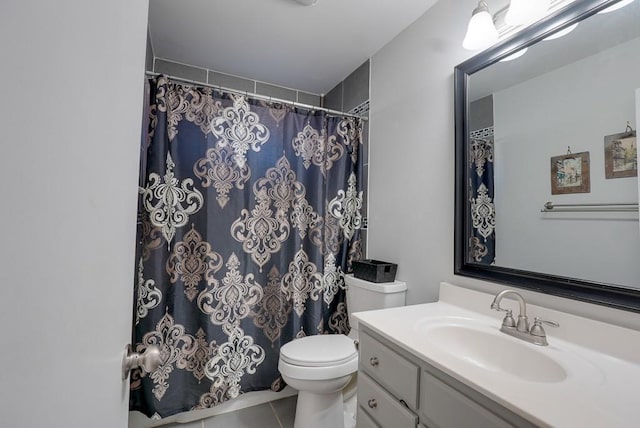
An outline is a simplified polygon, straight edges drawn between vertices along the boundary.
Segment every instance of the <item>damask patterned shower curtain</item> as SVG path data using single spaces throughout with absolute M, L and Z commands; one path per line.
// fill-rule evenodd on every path
M 469 230 L 468 255 L 468 262 L 490 265 L 495 264 L 495 229 L 496 223 L 494 197 L 494 134 L 493 127 L 490 127 L 471 132 L 468 168 L 469 186 L 468 193 L 470 197 L 469 202 L 470 206 L 467 230 Z
M 300 336 L 348 332 L 343 277 L 353 260 L 362 258 L 360 235 L 362 201 L 360 152 L 362 125 L 359 119 L 340 117 L 258 101 L 205 88 L 187 87 L 162 76 L 149 80 L 148 132 L 143 138 L 141 163 L 137 257 L 138 270 L 135 285 L 134 344 L 139 353 L 152 344 L 161 347 L 162 365 L 151 374 L 132 373 L 130 407 L 156 419 L 189 410 L 212 407 L 248 391 L 268 389 L 280 390 L 284 385 L 277 369 L 280 346 Z

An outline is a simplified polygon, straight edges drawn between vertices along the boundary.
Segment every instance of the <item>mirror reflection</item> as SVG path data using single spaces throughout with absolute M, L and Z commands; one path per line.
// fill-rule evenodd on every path
M 637 132 L 640 108 L 640 0 L 616 11 L 596 14 L 567 29 L 518 52 L 521 56 L 514 55 L 472 74 L 468 80 L 469 141 L 468 156 L 468 202 L 471 206 L 467 227 L 467 263 L 497 266 L 640 289 L 640 232 L 638 220 Z

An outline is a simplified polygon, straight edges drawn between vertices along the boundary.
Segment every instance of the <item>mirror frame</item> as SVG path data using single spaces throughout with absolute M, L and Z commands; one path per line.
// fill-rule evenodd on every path
M 468 81 L 470 75 L 493 64 L 520 49 L 534 44 L 556 31 L 580 21 L 615 3 L 620 0 L 578 0 L 550 15 L 530 27 L 526 28 L 455 67 L 454 72 L 455 134 L 455 189 L 454 274 L 497 283 L 508 284 L 538 292 L 640 313 L 640 291 L 609 284 L 530 271 L 521 270 L 498 266 L 473 264 L 467 261 L 468 242 L 465 219 L 471 214 L 467 195 L 468 169 L 465 162 L 469 157 L 468 149 L 469 141 Z

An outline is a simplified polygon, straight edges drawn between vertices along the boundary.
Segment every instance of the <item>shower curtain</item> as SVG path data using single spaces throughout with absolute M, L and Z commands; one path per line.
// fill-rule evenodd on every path
M 190 87 L 161 76 L 147 80 L 147 119 L 141 153 L 133 342 L 138 353 L 155 344 L 161 349 L 161 366 L 150 374 L 132 372 L 130 408 L 157 419 L 185 411 L 211 407 L 249 391 L 269 389 L 278 391 L 285 386 L 277 368 L 280 347 L 293 339 L 309 335 L 348 332 L 348 323 L 344 290 L 344 276 L 353 261 L 362 258 L 360 228 L 362 223 L 361 152 L 362 122 L 357 118 L 332 116 L 221 92 L 208 88 Z
M 494 127 L 490 127 L 471 132 L 469 141 L 470 145 L 468 165 L 469 188 L 468 189 L 470 209 L 470 215 L 467 219 L 467 228 L 469 232 L 468 253 L 468 262 L 490 265 L 495 264 L 495 233 L 496 223 L 494 197 Z

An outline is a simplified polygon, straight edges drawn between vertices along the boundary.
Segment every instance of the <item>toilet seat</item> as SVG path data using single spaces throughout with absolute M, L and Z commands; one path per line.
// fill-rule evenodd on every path
M 344 335 L 316 335 L 298 339 L 284 345 L 280 350 L 279 369 L 282 374 L 296 379 L 315 380 L 332 379 L 351 374 L 357 371 L 358 361 L 358 353 L 353 340 Z
M 357 350 L 355 347 L 354 342 L 345 335 L 318 335 L 301 338 L 285 344 L 280 350 L 280 357 L 286 362 L 290 364 L 311 367 L 323 367 L 331 365 L 339 365 L 347 362 L 357 355 Z

